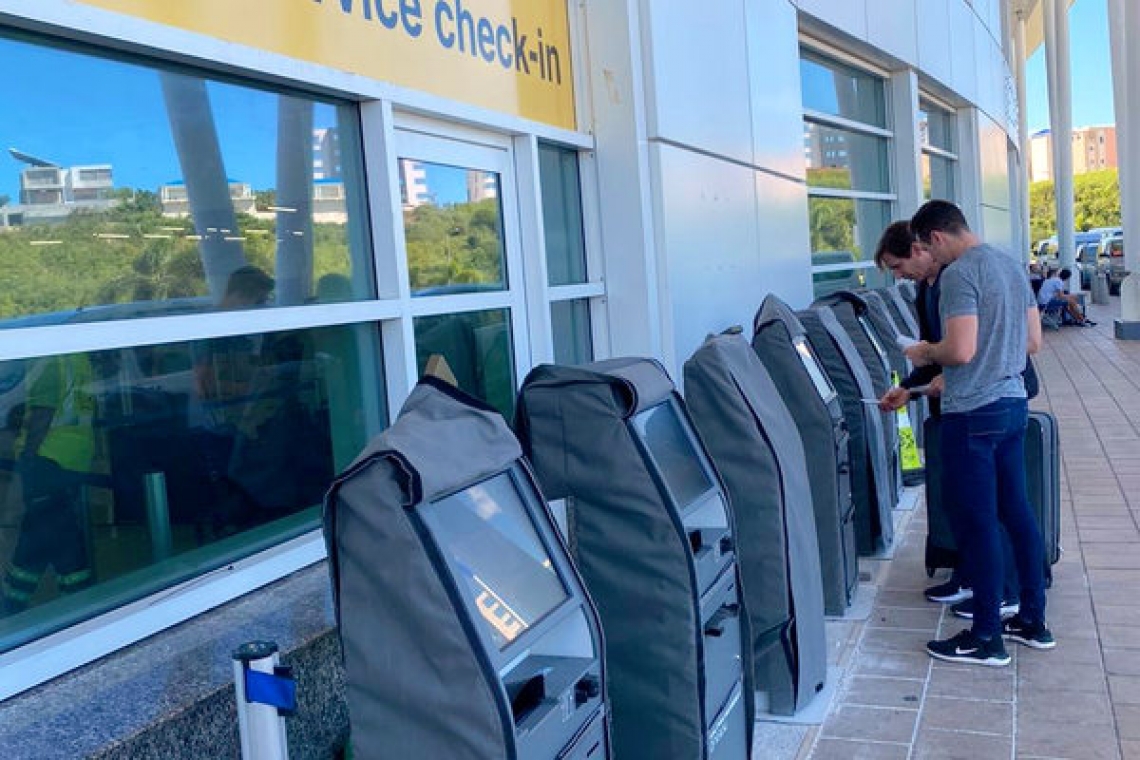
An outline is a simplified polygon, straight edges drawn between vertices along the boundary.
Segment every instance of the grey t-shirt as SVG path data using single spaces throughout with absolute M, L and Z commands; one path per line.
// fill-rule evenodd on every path
M 942 276 L 940 310 L 944 337 L 947 320 L 955 316 L 976 315 L 978 319 L 977 352 L 968 364 L 944 367 L 945 386 L 942 403 L 942 413 L 968 412 L 987 405 L 1001 398 L 1026 398 L 1026 393 L 1021 373 L 1025 365 L 1027 349 L 1027 311 L 1036 305 L 1029 281 L 1019 261 L 993 247 L 983 244 L 970 249 L 946 268 Z

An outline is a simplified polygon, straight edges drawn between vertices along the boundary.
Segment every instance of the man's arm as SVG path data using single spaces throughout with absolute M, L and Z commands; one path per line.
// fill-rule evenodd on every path
M 977 350 L 978 319 L 976 314 L 967 314 L 946 319 L 943 339 L 936 343 L 920 342 L 906 349 L 906 354 L 916 365 L 923 366 L 930 364 L 937 364 L 943 366 L 956 366 L 966 364 L 972 360 Z
M 1027 312 L 1027 354 L 1034 355 L 1040 350 L 1042 343 L 1042 332 L 1040 312 L 1037 307 L 1031 307 Z

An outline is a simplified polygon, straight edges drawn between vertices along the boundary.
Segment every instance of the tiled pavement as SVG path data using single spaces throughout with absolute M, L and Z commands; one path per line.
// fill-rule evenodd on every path
M 1061 428 L 1063 557 L 1054 568 L 1055 583 L 1048 594 L 1048 617 L 1059 644 L 1053 651 L 1036 651 L 1011 643 L 1012 666 L 999 669 L 931 661 L 923 650 L 926 640 L 954 633 L 966 624 L 922 598 L 921 590 L 930 583 L 922 566 L 926 524 L 922 506 L 906 517 L 895 557 L 888 561 L 860 561 L 876 593 L 871 613 L 864 621 L 828 620 L 829 653 L 838 678 L 836 695 L 821 725 L 808 726 L 758 722 L 754 755 L 757 760 L 919 759 L 1064 758 L 1072 760 L 1140 760 L 1140 364 L 1140 343 L 1114 340 L 1112 321 L 1119 304 L 1115 297 L 1109 306 L 1091 307 L 1097 328 L 1068 327 L 1046 332 L 1044 349 L 1037 361 L 1043 389 L 1032 407 L 1054 412 Z

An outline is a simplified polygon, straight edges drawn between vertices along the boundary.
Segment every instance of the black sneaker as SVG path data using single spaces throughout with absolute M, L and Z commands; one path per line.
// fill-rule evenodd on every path
M 974 617 L 974 600 L 972 597 L 953 605 L 951 609 L 954 615 L 971 621 Z M 1001 603 L 1000 613 L 1003 620 L 1016 615 L 1019 611 L 1020 607 L 1017 601 L 1006 600 Z
M 960 586 L 959 582 L 955 578 L 941 584 L 927 588 L 924 592 L 925 597 L 932 602 L 946 604 L 952 604 L 972 598 L 973 593 L 970 588 Z
M 1017 614 L 1003 622 L 1003 637 L 1034 649 L 1051 649 L 1056 646 L 1056 642 L 1051 632 L 1044 622 L 1028 623 Z
M 983 640 L 974 635 L 971 630 L 964 630 L 949 639 L 928 642 L 927 647 L 928 654 L 936 659 L 947 661 L 984 665 L 992 667 L 1001 667 L 1009 665 L 1011 658 L 1007 652 L 1000 636 L 995 636 L 988 640 Z

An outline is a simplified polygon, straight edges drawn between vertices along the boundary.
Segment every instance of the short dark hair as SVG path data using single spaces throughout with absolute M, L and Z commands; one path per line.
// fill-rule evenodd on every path
M 911 258 L 911 247 L 915 239 L 908 221 L 900 220 L 892 223 L 883 231 L 874 255 L 874 262 L 879 269 L 885 269 L 884 256 L 888 255 L 901 259 Z
M 245 265 L 233 271 L 227 281 L 226 296 L 230 297 L 237 296 L 252 300 L 264 299 L 275 287 L 275 280 L 258 267 L 251 265 Z
M 1068 268 L 1062 268 L 1059 272 L 1059 278 L 1062 280 L 1067 280 L 1071 278 L 1072 274 L 1071 270 Z
M 948 201 L 936 199 L 927 202 L 921 206 L 910 220 L 910 230 L 920 242 L 928 243 L 932 232 L 937 231 L 955 235 L 965 231 L 969 231 L 969 227 L 961 210 L 954 204 Z

